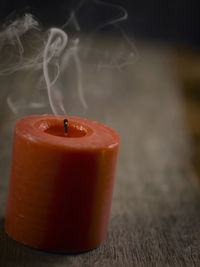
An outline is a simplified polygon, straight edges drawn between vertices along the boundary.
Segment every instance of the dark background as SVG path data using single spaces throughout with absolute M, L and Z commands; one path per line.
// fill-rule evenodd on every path
M 129 1 L 115 0 L 105 2 L 110 3 L 118 4 L 126 8 L 129 14 L 129 20 L 123 23 L 123 28 L 129 33 L 137 37 L 144 38 L 158 39 L 175 42 L 181 42 L 198 47 L 200 44 L 199 29 L 200 21 L 199 10 L 197 1 L 183 1 L 179 0 L 167 1 L 154 0 L 150 1 L 146 0 Z M 68 1 L 64 0 L 50 1 L 37 1 L 33 0 L 25 1 L 1 0 L 0 17 L 1 21 L 4 21 L 10 14 L 13 16 L 17 16 L 25 12 L 30 12 L 36 16 L 44 26 L 60 26 L 64 24 L 72 9 L 73 10 L 79 1 Z M 100 9 L 95 9 L 95 11 L 90 19 L 86 16 L 84 17 L 85 29 L 89 28 L 92 23 L 98 23 L 105 16 L 108 9 L 104 8 L 104 10 Z M 111 8 L 109 15 L 114 15 Z M 92 4 L 92 1 L 87 1 L 88 3 Z

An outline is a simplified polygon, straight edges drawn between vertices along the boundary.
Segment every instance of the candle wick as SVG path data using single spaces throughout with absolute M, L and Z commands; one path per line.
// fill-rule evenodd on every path
M 68 131 L 68 123 L 67 125 L 68 121 L 67 119 L 64 119 L 64 123 L 65 133 L 69 132 Z

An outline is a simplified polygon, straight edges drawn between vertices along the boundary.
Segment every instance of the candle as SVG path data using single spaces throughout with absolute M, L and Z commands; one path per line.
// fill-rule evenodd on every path
M 86 251 L 97 247 L 106 239 L 112 196 L 115 173 L 117 162 L 119 143 L 119 135 L 112 129 L 102 124 L 90 120 L 67 116 L 41 115 L 25 117 L 17 123 L 15 129 L 10 179 L 6 212 L 5 227 L 6 231 L 10 237 L 22 243 L 31 247 L 44 250 L 70 252 Z

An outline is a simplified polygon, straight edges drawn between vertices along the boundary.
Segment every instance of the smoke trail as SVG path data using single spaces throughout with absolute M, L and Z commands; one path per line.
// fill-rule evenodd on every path
M 6 47 L 9 46 L 9 53 L 7 53 L 7 55 L 6 62 L 1 63 L 0 66 L 0 75 L 8 75 L 14 72 L 24 69 L 33 67 L 36 68 L 41 56 L 40 54 L 37 54 L 36 58 L 30 58 L 26 59 L 24 56 L 24 48 L 21 39 L 25 34 L 33 30 L 38 31 L 40 31 L 39 25 L 38 23 L 31 14 L 25 14 L 23 17 L 18 19 L 13 22 L 4 24 L 0 32 L 0 48 L 1 50 Z M 6 68 L 5 65 L 9 65 Z
M 51 60 L 53 57 L 55 62 L 55 58 L 59 58 L 60 55 L 63 51 L 66 46 L 68 41 L 68 37 L 66 33 L 65 32 L 61 30 L 56 28 L 51 28 L 50 31 L 47 43 L 44 50 L 43 63 L 43 69 L 44 77 L 46 82 L 48 93 L 49 102 L 52 110 L 54 114 L 59 114 L 59 112 L 56 106 L 56 101 L 53 101 L 53 94 L 52 89 L 58 77 L 60 72 L 59 68 L 59 64 L 57 61 L 56 65 L 57 69 L 57 73 L 53 81 L 50 80 L 49 73 L 49 65 L 51 62 Z M 58 103 L 60 104 L 63 102 L 59 99 L 57 99 Z
M 38 23 L 36 19 L 30 14 L 25 14 L 24 16 L 18 19 L 13 22 L 7 23 L 3 26 L 0 32 L 0 50 L 3 51 L 4 49 L 8 56 L 4 60 L 5 56 L 3 52 L 1 54 L 3 58 L 0 65 L 0 76 L 9 75 L 18 71 L 22 71 L 29 70 L 29 74 L 30 72 L 35 71 L 43 72 L 43 79 L 45 80 L 48 94 L 49 103 L 54 114 L 59 114 L 55 104 L 58 99 L 53 98 L 57 95 L 52 93 L 54 85 L 59 76 L 59 58 L 67 43 L 68 38 L 66 33 L 60 29 L 54 28 L 50 29 L 48 36 L 46 41 L 44 38 L 44 33 Z M 29 55 L 26 57 L 22 38 L 23 39 L 25 35 L 30 32 L 33 36 L 35 45 L 32 55 Z M 9 106 L 14 113 L 17 113 L 20 106 L 16 103 L 12 101 L 12 95 L 7 97 L 7 102 Z M 52 65 L 56 69 L 56 73 L 54 70 L 54 77 L 50 77 L 49 70 Z M 30 103 L 29 107 L 40 108 L 42 105 L 38 103 Z M 59 105 L 56 105 L 61 106 L 62 101 L 59 100 Z M 42 42 L 44 42 L 44 48 L 41 47 Z M 39 83 L 41 83 L 41 78 L 39 78 Z
M 98 71 L 105 69 L 116 69 L 120 71 L 127 65 L 134 63 L 137 58 L 137 50 L 132 42 L 125 33 L 119 24 L 128 18 L 128 13 L 124 8 L 115 4 L 108 3 L 101 0 L 81 0 L 71 13 L 69 17 L 61 28 L 52 28 L 46 31 L 41 27 L 36 19 L 30 14 L 26 14 L 13 22 L 8 22 L 4 24 L 0 31 L 0 47 L 1 55 L 5 55 L 4 51 L 8 54 L 0 59 L 0 75 L 9 75 L 18 71 L 28 71 L 28 73 L 36 72 L 38 81 L 35 85 L 34 91 L 44 87 L 44 82 L 47 89 L 48 98 L 51 109 L 54 114 L 64 114 L 68 113 L 66 107 L 63 95 L 63 84 L 57 88 L 57 82 L 61 73 L 67 73 L 70 67 L 70 63 L 73 62 L 75 67 L 74 79 L 77 80 L 77 87 L 78 97 L 85 111 L 88 105 L 85 99 L 84 92 L 83 76 L 84 72 L 83 64 L 94 64 Z M 101 49 L 98 45 L 94 44 L 95 36 L 101 30 L 109 26 L 111 26 L 116 29 L 123 39 L 123 43 L 128 46 L 128 50 L 124 51 L 122 47 L 112 49 L 113 51 L 106 51 Z M 91 6 L 98 10 L 106 9 L 108 14 L 113 11 L 118 14 L 112 18 L 107 17 L 97 25 L 91 22 L 92 28 L 90 32 L 85 36 L 80 34 L 84 28 L 85 11 L 88 5 L 90 11 Z M 19 101 L 14 101 L 10 95 L 7 100 L 8 104 L 15 114 L 23 106 L 34 108 L 40 108 L 44 106 L 44 103 L 25 101 L 23 105 L 19 104 L 21 99 L 20 93 L 18 97 Z M 32 37 L 32 41 L 24 45 L 24 39 L 29 32 Z M 95 59 L 93 63 L 88 63 L 88 56 L 92 54 Z M 31 53 L 26 54 L 27 44 L 31 49 Z M 114 56 L 114 49 L 116 52 Z

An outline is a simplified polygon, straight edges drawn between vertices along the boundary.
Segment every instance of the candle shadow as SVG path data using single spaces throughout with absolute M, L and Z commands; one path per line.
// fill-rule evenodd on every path
M 45 265 L 50 266 L 54 263 L 60 262 L 64 258 L 65 258 L 65 262 L 71 262 L 72 256 L 74 257 L 87 252 L 73 253 L 60 253 L 47 251 L 43 251 L 31 248 L 21 244 L 9 237 L 5 231 L 4 224 L 4 219 L 2 216 L 0 219 L 0 266 L 29 266 L 31 267 L 36 266 L 40 266 L 43 264 L 47 264 Z

